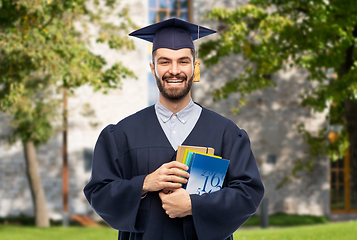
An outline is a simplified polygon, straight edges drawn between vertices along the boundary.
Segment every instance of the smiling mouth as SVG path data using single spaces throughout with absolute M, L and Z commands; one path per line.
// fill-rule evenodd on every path
M 177 74 L 179 75 L 168 74 L 168 75 L 163 76 L 162 80 L 169 84 L 180 84 L 187 80 L 186 76 L 181 75 Z
M 169 83 L 181 83 L 184 81 L 181 79 L 167 79 L 166 82 Z

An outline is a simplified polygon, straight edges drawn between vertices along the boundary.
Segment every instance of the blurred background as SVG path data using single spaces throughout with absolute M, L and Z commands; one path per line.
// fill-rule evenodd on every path
M 249 1 L 181 0 L 63 1 L 4 1 L 0 2 L 0 216 L 3 223 L 12 219 L 33 218 L 37 226 L 49 226 L 50 220 L 62 222 L 67 226 L 72 220 L 87 226 L 100 220 L 87 202 L 82 191 L 90 177 L 93 147 L 100 132 L 107 124 L 115 123 L 141 109 L 156 103 L 158 96 L 155 80 L 150 73 L 151 45 L 144 41 L 128 38 L 127 34 L 136 29 L 168 18 L 175 17 L 217 30 L 217 34 L 195 42 L 201 64 L 201 82 L 193 84 L 192 96 L 194 101 L 232 120 L 250 136 L 251 144 L 266 190 L 265 199 L 256 216 L 303 215 L 322 217 L 328 221 L 357 219 L 357 213 L 357 144 L 357 78 L 356 67 L 357 7 L 354 1 Z

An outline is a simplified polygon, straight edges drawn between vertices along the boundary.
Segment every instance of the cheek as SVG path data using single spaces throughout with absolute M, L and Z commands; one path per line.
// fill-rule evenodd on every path
M 159 77 L 160 80 L 165 73 L 165 69 L 161 68 L 163 67 L 158 67 L 160 68 L 155 67 L 155 73 L 157 77 Z
M 187 76 L 192 76 L 194 74 L 194 70 L 193 66 L 188 66 L 187 69 L 186 67 L 184 71 Z

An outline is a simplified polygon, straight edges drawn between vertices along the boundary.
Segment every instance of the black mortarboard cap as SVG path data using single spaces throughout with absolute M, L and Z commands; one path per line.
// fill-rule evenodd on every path
M 129 34 L 129 36 L 137 37 L 150 42 L 153 43 L 153 47 L 152 52 L 159 48 L 167 48 L 171 49 L 176 50 L 184 48 L 189 48 L 194 49 L 193 41 L 197 39 L 211 34 L 216 33 L 216 31 L 194 24 L 176 18 L 172 18 L 167 20 L 153 24 L 137 30 Z

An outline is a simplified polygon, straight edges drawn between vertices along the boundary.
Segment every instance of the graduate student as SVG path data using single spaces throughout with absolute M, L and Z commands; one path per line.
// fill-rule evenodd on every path
M 119 230 L 119 240 L 126 240 L 218 240 L 233 239 L 232 235 L 257 209 L 263 196 L 264 190 L 255 159 L 252 153 L 247 133 L 230 120 L 193 102 L 190 96 L 192 82 L 199 77 L 195 63 L 195 53 L 193 41 L 201 37 L 214 33 L 215 31 L 174 18 L 134 31 L 129 35 L 153 42 L 153 59 L 150 65 L 152 73 L 156 79 L 160 93 L 158 102 L 114 124 L 108 125 L 101 133 L 95 146 L 91 178 L 84 190 L 85 195 L 94 210 L 112 227 Z M 178 145 L 185 145 L 211 147 L 215 149 L 215 154 L 230 161 L 222 190 L 200 195 L 190 194 L 182 187 L 189 177 L 188 168 L 185 164 L 175 161 Z

